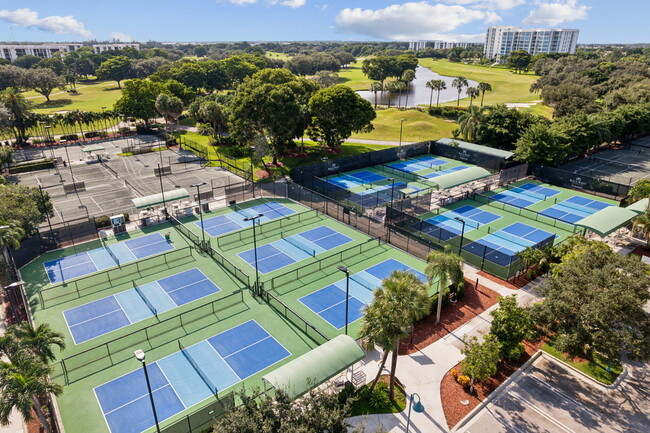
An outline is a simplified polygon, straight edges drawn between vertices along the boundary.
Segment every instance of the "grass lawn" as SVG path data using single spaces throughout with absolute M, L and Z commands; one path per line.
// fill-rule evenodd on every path
M 458 127 L 457 123 L 452 121 L 448 121 L 439 117 L 434 117 L 425 112 L 421 112 L 417 110 L 401 110 L 397 108 L 392 108 L 377 111 L 377 118 L 373 121 L 374 129 L 371 133 L 355 134 L 350 138 L 389 141 L 399 141 L 400 125 L 400 119 L 404 119 L 402 137 L 403 141 L 412 141 L 435 140 L 445 137 L 451 137 L 451 131 Z
M 369 90 L 371 84 L 373 80 L 367 78 L 362 72 L 361 68 L 362 60 L 358 59 L 356 62 L 346 68 L 342 68 L 338 73 L 339 79 L 339 84 L 344 84 L 350 87 L 354 90 Z
M 265 55 L 267 57 L 275 59 L 287 60 L 291 57 L 288 54 L 284 53 L 273 52 L 271 51 L 267 51 Z
M 533 74 L 516 74 L 505 68 L 495 68 L 451 62 L 444 60 L 436 60 L 429 58 L 421 58 L 420 64 L 439 74 L 452 77 L 461 76 L 479 82 L 489 82 L 494 90 L 485 94 L 484 104 L 511 103 L 528 103 L 542 99 L 539 94 L 531 93 L 529 90 L 531 85 L 539 78 Z M 538 104 L 532 109 L 535 113 L 551 117 L 553 108 Z M 469 98 L 461 99 L 461 106 L 469 106 Z M 448 102 L 442 105 L 456 105 L 456 102 Z
M 577 369 L 596 380 L 605 384 L 612 384 L 622 371 L 621 365 L 611 365 L 611 371 L 606 371 L 609 364 L 606 359 L 601 355 L 596 352 L 592 361 L 580 361 L 572 360 L 547 343 L 542 346 L 542 350 L 555 357 L 565 363 Z
M 101 107 L 105 106 L 108 109 L 112 109 L 114 103 L 121 95 L 121 89 L 118 89 L 116 81 L 82 80 L 77 83 L 77 94 L 71 94 L 67 92 L 58 90 L 52 93 L 60 93 L 55 95 L 51 95 L 49 103 L 43 96 L 31 91 L 22 93 L 28 100 L 34 104 L 34 111 L 38 113 L 51 114 L 62 111 L 69 111 L 77 109 L 85 111 L 101 111 Z

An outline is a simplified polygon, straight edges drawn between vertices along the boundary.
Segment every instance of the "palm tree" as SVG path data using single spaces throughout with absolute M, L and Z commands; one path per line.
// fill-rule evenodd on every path
M 437 106 L 439 105 L 439 101 L 440 93 L 441 91 L 446 89 L 446 84 L 444 80 L 434 79 L 427 82 L 426 85 L 427 88 L 431 89 L 430 99 L 430 103 L 429 107 L 431 107 L 432 103 L 432 98 L 434 89 L 438 92 L 437 99 Z
M 9 88 L 0 93 L 0 101 L 8 112 L 8 116 L 4 117 L 7 128 L 13 131 L 18 145 L 21 146 L 26 143 L 28 138 L 27 133 L 28 129 L 36 125 L 36 117 L 30 112 L 31 104 L 17 89 Z
M 650 248 L 650 210 L 646 210 L 646 212 L 634 218 L 633 223 L 633 232 L 641 234 L 642 236 L 646 238 L 646 247 Z
M 49 380 L 51 368 L 24 353 L 19 356 L 15 356 L 11 363 L 0 361 L 0 424 L 8 426 L 10 413 L 15 409 L 20 413 L 26 422 L 32 420 L 32 410 L 35 411 L 43 427 L 47 433 L 52 433 L 52 429 L 43 411 L 39 398 L 51 394 L 58 396 L 63 392 L 63 387 Z
M 394 88 L 398 93 L 398 108 L 401 108 L 401 96 L 403 91 L 408 89 L 407 88 L 407 84 L 405 82 L 401 81 L 397 81 L 393 82 Z
M 470 104 L 468 105 L 472 106 L 473 100 L 475 98 L 479 96 L 480 92 L 478 88 L 476 87 L 468 87 L 466 93 L 468 94 L 466 95 L 470 97 Z
M 463 281 L 462 260 L 460 256 L 452 253 L 450 247 L 446 246 L 444 251 L 432 251 L 427 258 L 428 265 L 424 271 L 428 278 L 430 286 L 438 282 L 438 297 L 436 319 L 436 325 L 440 322 L 443 295 L 444 289 L 452 285 L 455 287 Z
M 377 106 L 377 93 L 379 92 L 383 92 L 384 87 L 382 83 L 377 81 L 372 83 L 370 89 L 370 91 L 374 93 L 374 107 L 376 110 Z
M 395 373 L 398 357 L 399 342 L 408 335 L 411 328 L 416 321 L 424 317 L 429 311 L 429 299 L 424 285 L 413 273 L 406 271 L 394 271 L 391 275 L 383 280 L 381 287 L 375 290 L 371 304 L 365 309 L 364 320 L 360 335 L 365 342 L 366 347 L 377 345 L 385 349 L 384 358 L 379 370 L 380 374 L 386 361 L 388 351 L 392 351 L 389 393 L 390 399 L 394 398 Z M 371 386 L 372 388 L 376 383 L 377 377 Z
M 9 327 L 6 333 L 16 339 L 19 343 L 20 348 L 29 352 L 38 360 L 44 363 L 48 363 L 56 359 L 51 346 L 57 346 L 61 351 L 66 347 L 63 334 L 58 332 L 53 331 L 47 323 L 39 324 L 35 329 L 28 321 L 23 323 Z
M 406 85 L 406 91 L 407 91 L 406 95 L 405 108 L 407 108 L 408 104 L 408 99 L 410 87 L 410 83 L 416 78 L 416 74 L 414 70 L 408 69 L 410 70 L 405 70 L 402 75 L 401 79 Z
M 457 106 L 459 106 L 460 97 L 463 87 L 465 87 L 469 86 L 468 81 L 465 77 L 461 76 L 454 78 L 452 82 L 452 87 L 457 88 L 458 96 L 457 102 Z
M 394 82 L 389 82 L 384 85 L 384 90 L 386 90 L 389 92 L 388 99 L 388 108 L 390 108 L 391 104 L 391 99 L 392 93 L 397 92 L 397 87 L 396 82 L 392 81 Z
M 467 111 L 460 116 L 458 120 L 460 130 L 465 141 L 474 142 L 476 129 L 480 123 L 482 119 L 484 108 L 480 108 L 476 106 L 470 105 Z
M 534 274 L 532 268 L 536 265 L 543 266 L 546 259 L 546 254 L 542 250 L 531 247 L 527 247 L 527 248 L 521 251 L 516 253 L 516 257 L 518 258 L 522 265 L 522 271 L 526 276 L 527 278 L 531 278 Z
M 486 92 L 492 91 L 492 88 L 490 84 L 486 82 L 480 82 L 477 87 L 480 92 L 481 92 L 481 104 L 479 105 L 483 106 L 484 96 Z
M 25 234 L 25 232 L 17 221 L 0 221 L 0 226 L 6 227 L 1 229 L 0 230 L 0 248 L 2 248 L 2 254 L 3 254 L 5 263 L 6 263 L 8 267 L 11 261 L 8 248 L 12 247 L 16 249 L 20 248 L 20 243 Z

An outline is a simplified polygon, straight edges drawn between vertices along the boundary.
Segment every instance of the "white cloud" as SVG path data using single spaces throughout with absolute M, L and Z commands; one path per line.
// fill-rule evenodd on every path
M 92 33 L 86 29 L 84 23 L 77 20 L 72 16 L 50 16 L 39 18 L 38 13 L 28 8 L 23 8 L 12 11 L 4 9 L 0 11 L 0 18 L 8 22 L 24 27 L 37 29 L 58 34 L 75 34 L 85 38 L 92 38 Z
M 484 21 L 486 24 L 491 25 L 495 24 L 501 21 L 501 19 L 502 19 L 500 15 L 493 11 L 487 11 L 486 14 Z
M 525 3 L 527 0 L 442 0 L 444 3 L 462 5 L 468 5 L 475 8 L 485 9 L 492 10 L 508 10 L 516 7 Z
M 389 6 L 383 9 L 373 10 L 357 8 L 353 9 L 349 8 L 344 9 L 337 15 L 336 20 L 337 27 L 344 32 L 365 35 L 380 39 L 399 40 L 428 39 L 450 39 L 451 35 L 442 35 L 441 33 L 452 31 L 462 25 L 478 20 L 489 18 L 485 12 L 471 9 L 458 5 L 431 4 L 425 1 Z
M 121 42 L 133 42 L 134 38 L 131 36 L 127 34 L 120 32 L 112 32 L 111 35 L 111 39 Z
M 532 10 L 527 17 L 523 19 L 523 24 L 528 25 L 541 25 L 556 26 L 564 22 L 587 18 L 588 9 L 592 9 L 586 5 L 578 4 L 578 0 L 559 0 L 553 3 L 538 3 L 538 7 Z
M 278 5 L 286 6 L 292 8 L 299 8 L 305 5 L 306 4 L 306 0 L 268 0 L 269 5 L 275 5 L 280 4 Z
M 257 2 L 257 0 L 226 0 L 229 2 L 237 5 L 252 4 Z
M 319 9 L 319 10 L 323 11 L 327 9 L 328 9 L 329 5 L 328 4 L 325 4 L 321 5 L 315 5 L 315 8 Z

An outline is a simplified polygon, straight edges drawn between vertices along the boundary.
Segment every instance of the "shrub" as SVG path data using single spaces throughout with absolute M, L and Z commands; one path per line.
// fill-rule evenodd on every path
M 107 136 L 107 133 L 104 131 L 93 131 L 85 133 L 84 132 L 84 137 L 88 138 L 105 137 Z
M 430 107 L 428 110 L 429 115 L 434 116 L 438 116 L 442 114 L 442 107 L 436 106 L 432 106 L 434 107 Z
M 104 216 L 95 217 L 94 220 L 96 228 L 99 229 L 104 228 L 112 226 L 111 225 L 110 219 L 108 215 L 102 215 Z M 130 222 L 130 217 L 127 211 L 123 213 L 126 222 Z
M 470 386 L 471 382 L 471 380 L 468 376 L 464 375 L 459 375 L 456 379 L 459 384 L 464 387 L 466 387 Z
M 372 393 L 368 398 L 368 403 L 372 408 L 376 409 L 380 409 L 390 405 L 390 400 L 388 394 L 388 384 L 381 382 L 383 383 L 378 383 Z
M 34 139 L 32 140 L 32 144 L 36 145 L 37 144 L 51 144 L 55 143 L 55 140 L 52 138 L 48 139 Z
M 523 343 L 519 343 L 518 345 L 510 349 L 505 355 L 507 359 L 515 361 L 519 359 L 525 351 L 525 347 Z
M 54 163 L 50 158 L 45 160 L 36 162 L 31 162 L 18 165 L 9 168 L 9 173 L 14 174 L 28 172 L 45 169 L 52 168 L 54 167 Z
M 73 141 L 78 140 L 79 136 L 76 134 L 69 134 L 65 135 L 60 136 L 60 140 Z
M 119 133 L 127 133 L 131 132 L 131 129 L 128 127 L 120 127 L 118 130 Z
M 158 133 L 159 129 L 157 126 L 152 126 L 141 123 L 137 123 L 139 124 L 136 124 L 136 132 L 137 134 L 148 135 L 153 135 L 157 133 Z
M 455 378 L 457 379 L 460 374 L 458 370 L 454 369 L 451 369 L 450 371 L 450 375 Z

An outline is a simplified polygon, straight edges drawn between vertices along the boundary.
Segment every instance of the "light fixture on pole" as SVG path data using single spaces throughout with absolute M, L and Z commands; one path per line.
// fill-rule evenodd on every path
M 197 189 L 197 194 L 199 206 L 200 217 L 200 221 L 202 233 L 202 242 L 204 250 L 205 248 L 205 235 L 203 219 L 203 211 L 200 192 L 200 187 L 207 184 L 207 182 L 200 182 L 202 183 L 193 184 L 189 186 L 194 187 Z
M 350 276 L 349 271 L 346 267 L 341 265 L 342 266 L 337 266 L 337 269 L 342 272 L 345 273 L 346 277 L 346 290 L 345 313 L 345 333 L 347 336 L 348 332 L 348 327 L 349 305 L 349 284 Z
M 160 183 L 161 193 L 163 205 L 163 211 L 165 218 L 165 219 L 169 219 L 168 215 L 164 193 L 162 178 L 162 174 L 160 162 L 156 165 L 158 166 L 158 170 Z
M 414 393 L 410 395 L 409 402 L 410 400 L 409 407 L 408 417 L 407 420 L 406 433 L 408 433 L 410 425 L 410 421 L 411 409 L 417 413 L 423 413 L 425 410 L 424 406 L 422 405 L 420 397 L 417 393 Z M 414 397 L 417 396 L 417 401 L 413 405 Z
M 257 253 L 256 236 L 256 232 L 255 225 L 257 220 L 263 216 L 263 214 L 259 214 L 251 217 L 244 218 L 244 221 L 249 222 L 247 221 L 252 221 L 253 238 L 254 244 L 254 258 L 255 262 L 256 280 L 256 289 L 259 289 L 259 281 L 258 258 Z
M 400 126 L 399 143 L 399 150 L 401 154 L 402 141 L 403 123 L 406 119 L 400 119 Z
M 150 399 L 151 404 L 157 433 L 160 433 L 160 428 L 154 401 L 147 369 L 146 370 L 145 357 L 145 353 L 142 349 L 137 349 L 134 353 L 137 360 L 141 362 L 145 377 Z
M 392 208 L 394 199 L 394 192 L 395 178 L 391 178 L 387 180 L 391 180 L 391 197 L 390 206 L 388 207 Z M 388 209 L 387 211 L 385 221 L 385 225 L 387 225 L 388 221 Z
M 454 219 L 462 223 L 461 239 L 460 240 L 459 252 L 458 253 L 460 257 L 462 249 L 464 237 L 465 225 L 466 224 L 464 220 L 458 217 L 454 217 Z

